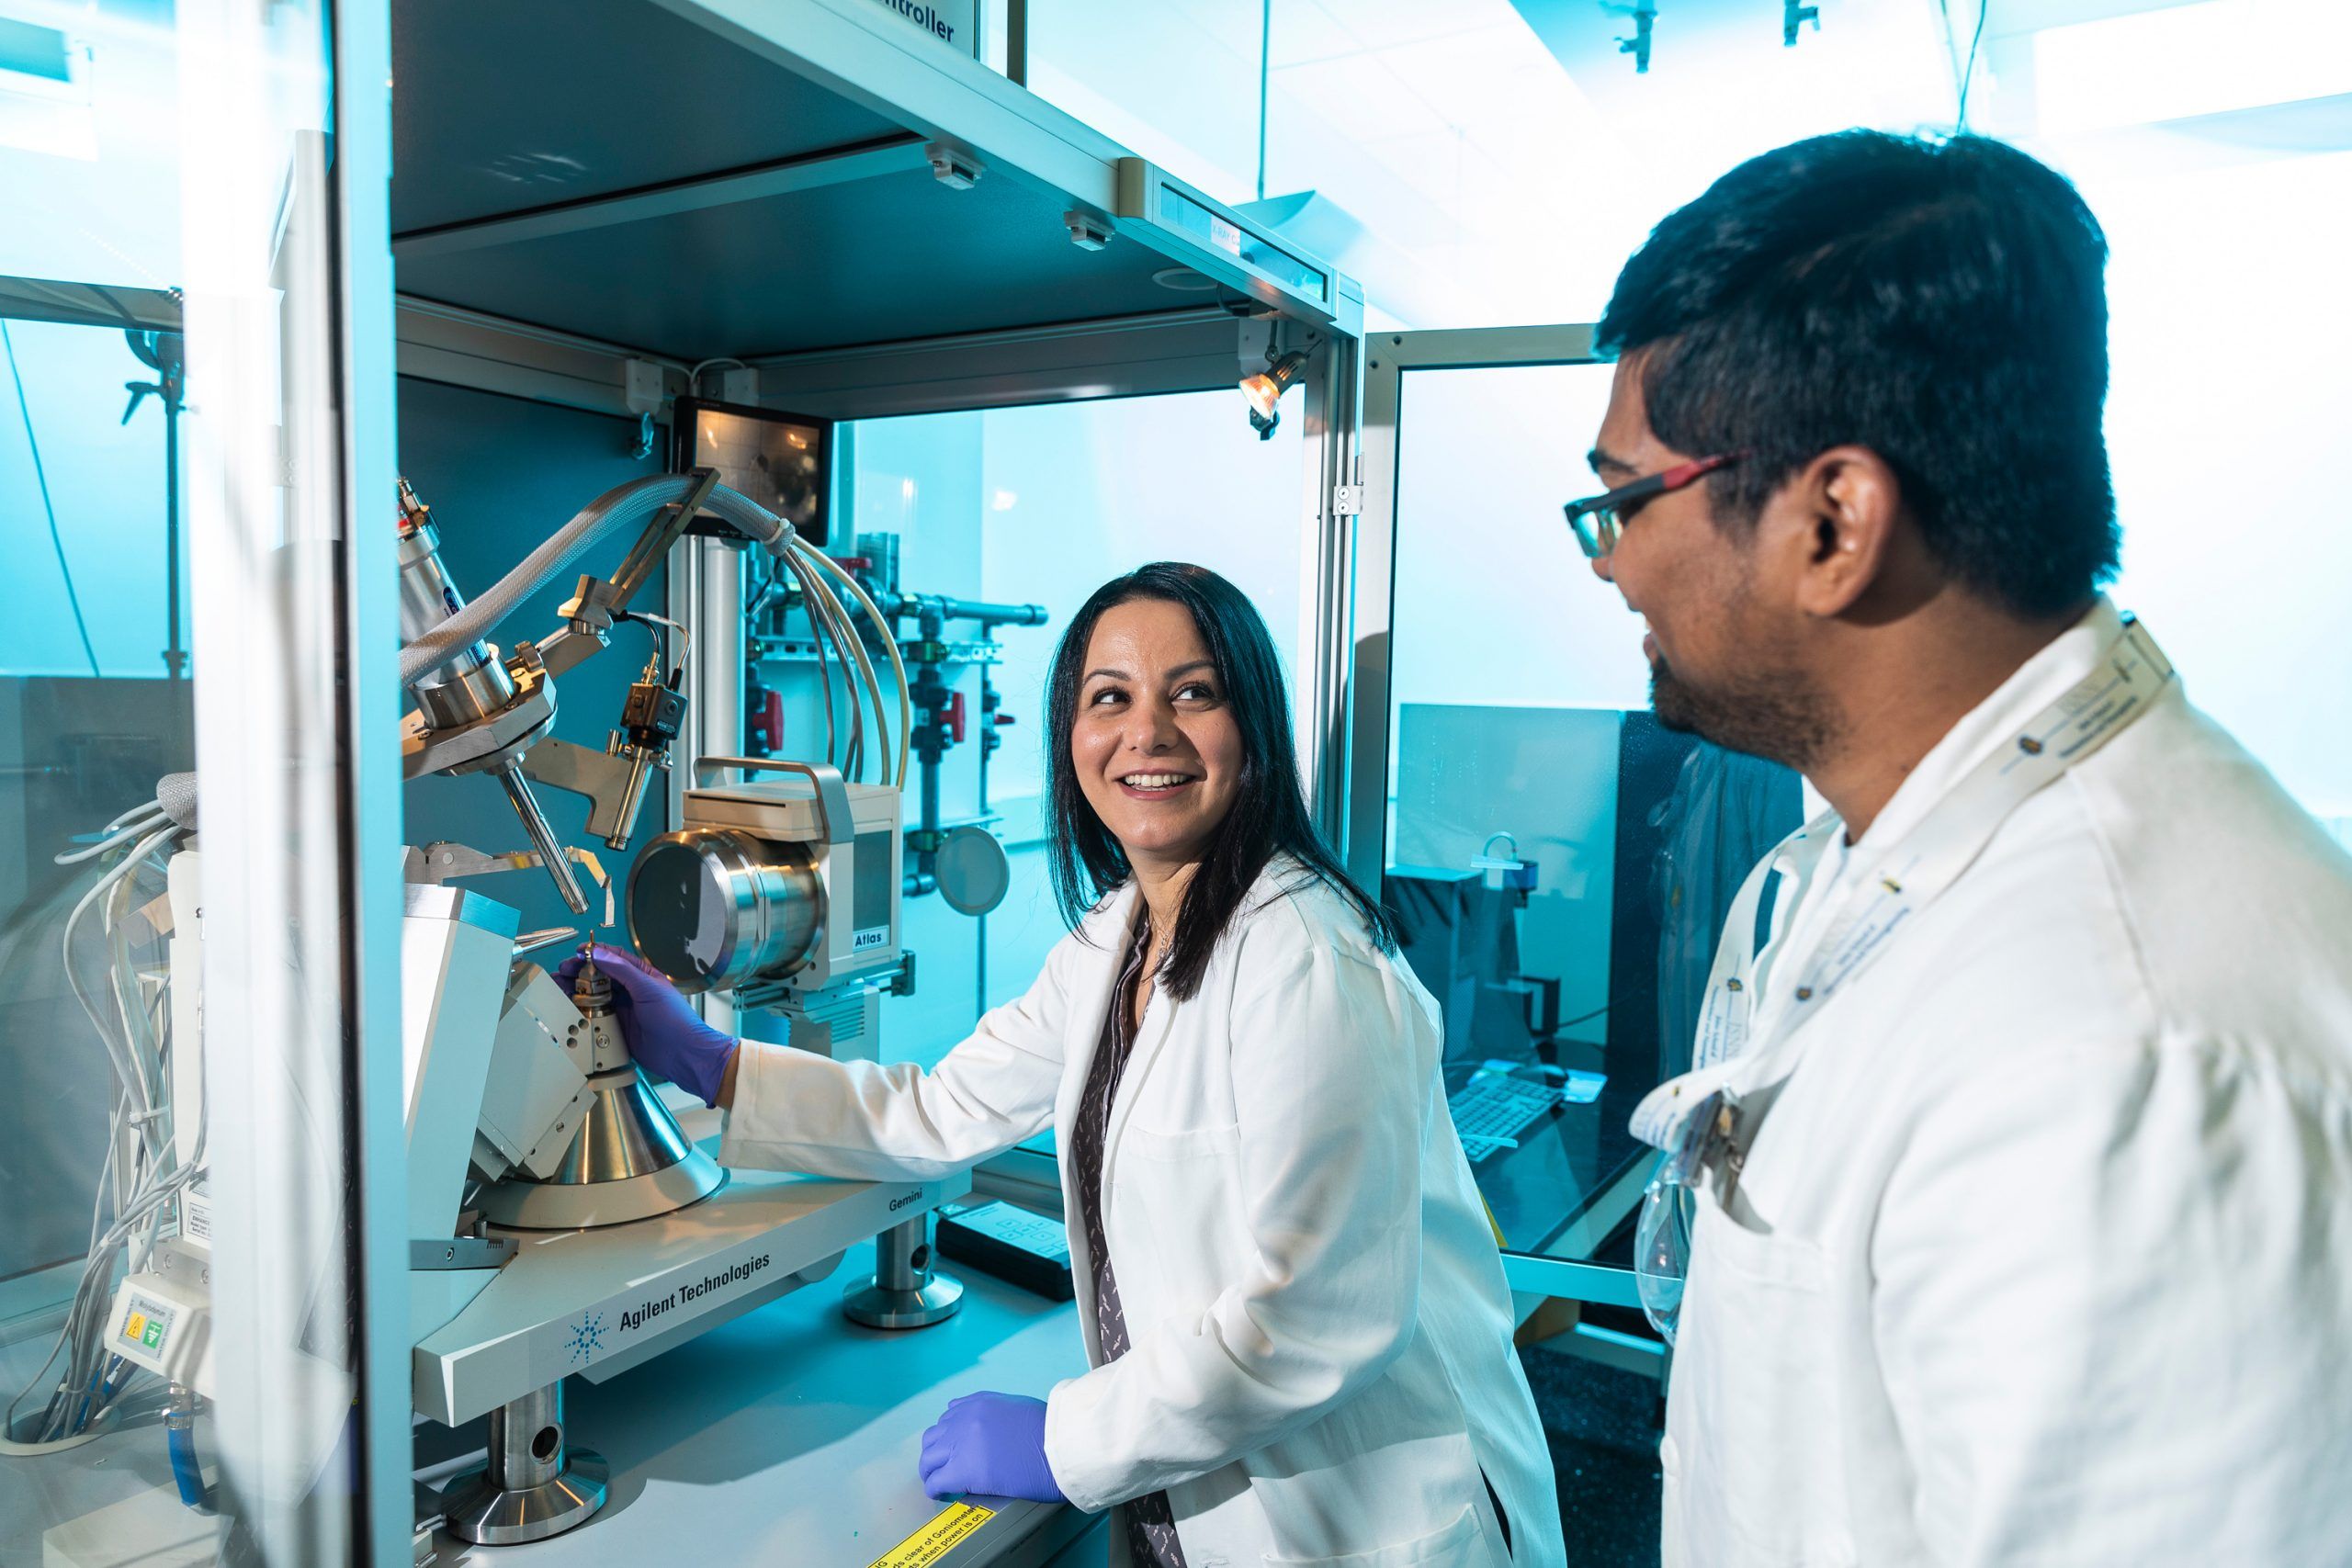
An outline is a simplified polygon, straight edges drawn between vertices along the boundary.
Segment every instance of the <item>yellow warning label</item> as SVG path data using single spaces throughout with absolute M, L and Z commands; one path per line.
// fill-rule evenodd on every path
M 992 1510 L 964 1503 L 955 1503 L 946 1507 L 896 1547 L 870 1564 L 868 1568 L 930 1568 L 994 1516 Z

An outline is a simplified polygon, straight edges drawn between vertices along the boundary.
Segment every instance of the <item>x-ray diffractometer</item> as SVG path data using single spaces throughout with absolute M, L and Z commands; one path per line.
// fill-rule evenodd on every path
M 517 910 L 464 885 L 469 878 L 537 866 L 593 929 L 615 924 L 615 889 L 596 852 L 559 841 L 532 781 L 582 794 L 606 848 L 625 847 L 684 719 L 682 626 L 632 601 L 692 520 L 707 514 L 783 564 L 836 659 L 852 668 L 849 767 L 876 780 L 848 783 L 830 760 L 705 758 L 698 770 L 797 774 L 809 789 L 756 780 L 686 792 L 686 828 L 654 840 L 630 882 L 628 918 L 639 943 L 692 989 L 751 990 L 795 1021 L 795 1040 L 811 1049 L 872 1055 L 878 989 L 900 977 L 899 798 L 909 760 L 908 688 L 892 627 L 859 582 L 777 517 L 700 471 L 633 481 L 600 497 L 470 604 L 444 569 L 430 509 L 403 479 L 397 505 L 403 682 L 416 702 L 401 732 L 405 773 L 493 774 L 512 803 L 529 849 L 495 855 L 441 840 L 405 851 L 401 958 L 410 1327 L 419 1413 L 449 1424 L 490 1414 L 490 1457 L 444 1496 L 449 1529 L 484 1545 L 536 1540 L 582 1521 L 605 1501 L 603 1461 L 564 1441 L 561 1373 L 606 1378 L 727 1317 L 831 1270 L 845 1246 L 886 1229 L 898 1237 L 947 1190 L 763 1179 L 722 1172 L 630 1060 L 614 1013 L 613 985 L 591 957 L 568 992 L 528 955 L 571 948 L 582 927 L 519 931 Z M 100 1344 L 205 1397 L 217 1397 L 208 1264 L 212 1226 L 201 1178 L 175 1195 L 189 1220 L 117 1287 Z M 168 899 L 140 915 L 170 953 L 161 975 L 124 978 L 164 987 L 175 1011 L 201 1017 L 202 781 L 166 778 L 154 806 L 113 831 L 167 859 Z M 656 646 L 602 752 L 551 737 L 557 681 L 629 623 L 646 626 Z M 616 536 L 629 541 L 613 577 L 582 576 L 560 626 L 502 657 L 488 640 L 520 599 Z M 200 1167 L 200 1144 L 226 1114 L 200 1104 L 203 1029 L 174 1053 L 171 1113 L 184 1169 Z M 884 1279 L 848 1304 L 867 1321 L 930 1319 L 954 1308 L 945 1282 Z
M 207 89 L 251 111 L 190 119 L 188 284 L 159 289 L 0 277 L 0 315 L 185 344 L 185 382 L 167 377 L 192 583 L 191 736 L 158 780 L 57 825 L 73 887 L 67 968 L 110 1078 L 94 1246 L 58 1280 L 51 1362 L 34 1367 L 0 1440 L 58 1483 L 38 1500 L 44 1562 L 602 1561 L 696 1539 L 705 1556 L 862 1568 L 908 1543 L 924 1563 L 1046 1563 L 1101 1527 L 1064 1507 L 922 1496 L 915 1445 L 947 1396 L 990 1384 L 1043 1392 L 1083 1365 L 1068 1306 L 934 1263 L 933 1212 L 980 1189 L 1058 1218 L 1049 1144 L 937 1179 L 868 1183 L 721 1168 L 718 1115 L 630 1060 L 613 978 L 590 957 L 567 987 L 552 972 L 594 942 L 634 948 L 723 1028 L 847 1059 L 943 1050 L 1044 946 L 1006 901 L 1045 908 L 1035 800 L 991 799 L 989 757 L 1038 711 L 1034 675 L 1079 583 L 1051 539 L 985 560 L 978 530 L 862 492 L 858 452 L 900 417 L 1214 392 L 1219 449 L 1296 453 L 1270 503 L 1297 559 L 1299 740 L 1337 832 L 1362 300 L 1314 252 L 1139 158 L 1025 90 L 1025 10 L 842 0 L 600 0 L 570 8 L 347 0 L 328 30 L 303 7 L 187 12 L 174 24 Z M 1180 487 L 1198 453 L 1171 443 L 1121 482 Z

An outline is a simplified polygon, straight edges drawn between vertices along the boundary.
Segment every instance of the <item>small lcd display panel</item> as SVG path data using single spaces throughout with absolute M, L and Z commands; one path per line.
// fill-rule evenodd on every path
M 828 544 L 828 508 L 832 429 L 831 421 L 753 407 L 681 397 L 675 403 L 673 467 L 681 471 L 702 467 L 715 468 L 724 484 L 792 524 L 801 537 L 820 548 Z

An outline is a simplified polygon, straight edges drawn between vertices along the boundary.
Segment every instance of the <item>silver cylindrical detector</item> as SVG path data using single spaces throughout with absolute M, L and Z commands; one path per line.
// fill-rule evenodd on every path
M 630 875 L 627 897 L 629 931 L 637 951 L 684 991 L 728 990 L 756 982 L 786 979 L 806 964 L 824 924 L 825 897 L 811 846 L 770 840 L 731 829 L 691 829 L 657 837 L 639 855 Z

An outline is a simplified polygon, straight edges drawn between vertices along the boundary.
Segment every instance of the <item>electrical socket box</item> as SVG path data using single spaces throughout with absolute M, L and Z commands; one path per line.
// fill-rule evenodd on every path
M 211 1393 L 210 1300 L 209 1261 L 203 1253 L 184 1249 L 175 1240 L 159 1243 L 147 1269 L 128 1276 L 118 1288 L 104 1343 L 111 1353 L 210 1397 Z

